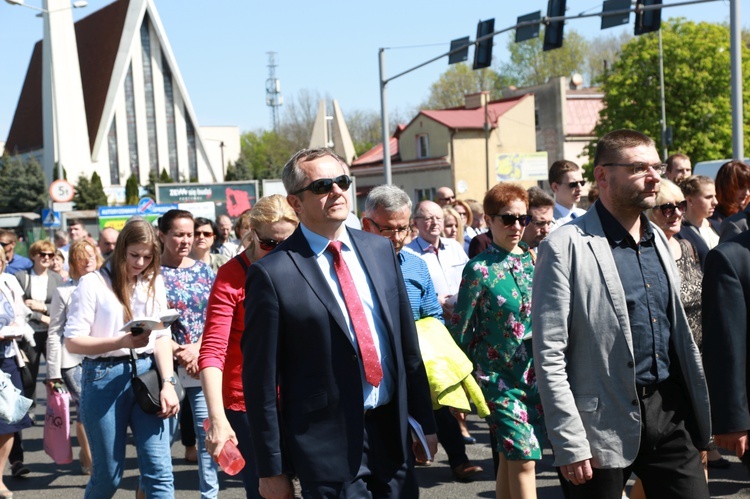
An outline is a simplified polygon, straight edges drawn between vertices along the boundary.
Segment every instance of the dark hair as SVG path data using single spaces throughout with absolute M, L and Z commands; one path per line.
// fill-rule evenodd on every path
M 558 160 L 553 163 L 550 167 L 548 174 L 548 180 L 550 184 L 555 183 L 560 183 L 564 174 L 568 172 L 575 171 L 579 171 L 580 167 L 575 163 L 571 161 L 565 160 Z
M 689 161 L 691 159 L 687 155 L 680 153 L 676 153 L 669 156 L 666 161 L 667 168 L 666 169 L 667 172 L 671 172 L 674 167 L 675 160 L 685 160 Z
M 200 227 L 205 225 L 209 225 L 214 235 L 214 241 L 210 250 L 210 252 L 214 253 L 218 253 L 220 248 L 223 243 L 219 241 L 222 239 L 219 233 L 219 228 L 215 221 L 202 217 L 196 217 L 194 220 L 194 227 L 196 230 Z
M 594 158 L 594 167 L 608 163 L 619 162 L 622 149 L 629 149 L 642 146 L 655 147 L 654 141 L 648 136 L 638 131 L 626 129 L 621 129 L 609 133 L 605 135 L 598 141 Z
M 701 175 L 692 175 L 686 178 L 685 178 L 678 184 L 683 193 L 684 196 L 687 197 L 700 194 L 703 186 L 715 183 L 710 177 Z
M 501 182 L 490 189 L 486 194 L 483 201 L 483 206 L 485 215 L 491 216 L 495 215 L 504 207 L 516 200 L 522 201 L 528 208 L 529 200 L 527 191 L 519 184 L 507 182 Z
M 750 187 L 750 167 L 743 162 L 734 160 L 736 161 L 730 161 L 721 166 L 717 173 L 715 182 L 718 207 L 725 216 L 730 216 L 740 211 L 743 207 L 737 201 L 737 193 Z
M 529 208 L 554 207 L 555 201 L 549 194 L 539 187 L 533 186 L 527 190 L 528 195 L 528 199 Z
M 189 212 L 185 210 L 172 209 L 163 214 L 158 220 L 158 227 L 160 232 L 164 234 L 168 233 L 172 228 L 174 224 L 175 220 L 182 218 L 187 219 L 194 221 L 193 215 Z

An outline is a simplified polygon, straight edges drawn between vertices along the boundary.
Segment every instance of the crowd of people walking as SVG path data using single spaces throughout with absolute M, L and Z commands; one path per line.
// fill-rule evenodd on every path
M 549 191 L 504 181 L 487 190 L 482 201 L 457 198 L 449 186 L 436 189 L 434 199 L 413 201 L 396 185 L 371 188 L 360 220 L 352 220 L 351 176 L 347 164 L 328 149 L 300 150 L 284 167 L 282 179 L 288 195 L 263 197 L 235 221 L 223 214 L 215 221 L 175 209 L 164 213 L 154 225 L 136 216 L 119 231 L 106 227 L 95 242 L 80 221 L 70 221 L 68 231 L 30 245 L 27 258 L 16 253 L 17 234 L 0 228 L 0 370 L 32 400 L 42 355 L 46 358 L 48 390 L 66 387 L 77 410 L 78 467 L 89 478 L 84 497 L 113 497 L 123 476 L 128 431 L 133 434 L 139 472 L 136 497 L 175 497 L 170 448 L 180 432 L 187 459 L 196 460 L 200 497 L 219 496 L 219 459 L 229 442 L 237 446 L 246 463 L 240 474 L 247 497 L 291 498 L 296 488 L 308 498 L 418 497 L 420 487 L 413 467 L 431 465 L 439 443 L 445 449 L 454 480 L 471 481 L 484 470 L 467 457 L 466 447 L 477 443 L 464 422 L 471 409 L 485 419 L 494 457 L 495 496 L 502 499 L 536 498 L 536 463 L 550 446 L 565 498 L 620 498 L 630 476 L 638 477 L 630 498 L 708 498 L 709 469 L 730 467 L 719 448 L 743 458 L 748 450 L 748 350 L 750 287 L 750 166 L 731 160 L 712 178 L 691 174 L 690 158 L 679 153 L 662 162 L 651 138 L 634 130 L 617 130 L 598 140 L 590 185 L 575 162 L 560 159 L 549 167 Z M 17 477 L 31 472 L 23 458 L 23 431 L 33 423 L 28 415 L 12 423 L 0 421 L 0 468 Z M 157 380 L 148 408 L 142 400 L 143 381 L 152 370 Z M 0 473 L 0 499 L 14 496 Z M 586 210 L 581 199 L 587 185 L 591 196 Z

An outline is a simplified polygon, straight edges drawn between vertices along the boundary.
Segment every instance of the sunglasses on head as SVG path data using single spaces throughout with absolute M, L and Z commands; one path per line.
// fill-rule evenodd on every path
M 656 208 L 660 209 L 663 216 L 668 217 L 672 216 L 674 214 L 676 209 L 679 209 L 682 214 L 684 214 L 686 210 L 687 206 L 687 202 L 688 201 L 684 200 L 676 204 L 672 203 L 667 203 L 657 206 Z
M 335 178 L 329 178 L 319 179 L 312 182 L 305 187 L 292 193 L 292 194 L 296 195 L 308 190 L 317 195 L 331 193 L 334 184 L 338 186 L 342 191 L 347 191 L 352 183 L 351 178 L 347 175 L 342 175 Z
M 587 181 L 583 180 L 581 181 L 577 181 L 571 182 L 567 184 L 570 189 L 574 189 L 580 186 L 581 187 L 585 186 L 586 182 Z
M 211 231 L 195 231 L 194 233 L 194 237 L 198 237 L 201 236 L 205 238 L 213 237 L 214 235 L 215 234 Z
M 514 225 L 517 221 L 522 228 L 526 226 L 531 222 L 531 217 L 526 214 L 519 215 L 507 214 L 497 214 L 492 217 L 500 217 L 503 223 L 506 227 Z
M 277 241 L 273 239 L 265 239 L 258 237 L 258 240 L 260 248 L 265 251 L 271 251 L 275 249 L 282 241 Z

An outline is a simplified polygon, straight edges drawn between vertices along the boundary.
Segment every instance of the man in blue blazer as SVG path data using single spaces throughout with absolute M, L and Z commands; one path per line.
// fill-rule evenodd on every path
M 244 390 L 255 456 L 260 479 L 260 494 L 265 498 L 291 498 L 293 493 L 287 470 L 299 476 L 304 497 L 417 497 L 418 491 L 412 475 L 407 417 L 411 415 L 421 424 L 432 453 L 437 446 L 429 389 L 410 307 L 396 256 L 388 239 L 344 227 L 350 208 L 348 190 L 351 182 L 345 163 L 328 149 L 301 150 L 288 161 L 282 175 L 289 202 L 300 218 L 300 228 L 273 252 L 249 267 L 245 307 L 246 327 L 242 341 Z M 339 273 L 342 258 L 349 275 Z M 359 305 L 352 305 L 352 293 L 358 296 Z
M 653 208 L 664 168 L 651 138 L 634 130 L 617 130 L 606 135 L 598 142 L 594 162 L 594 175 L 600 190 L 600 199 L 582 216 L 553 232 L 540 243 L 535 270 L 532 303 L 534 362 L 548 435 L 570 498 L 618 499 L 631 472 L 635 472 L 642 481 L 648 498 L 708 499 L 708 490 L 698 450 L 707 446 L 710 435 L 710 418 L 707 388 L 699 356 L 679 296 L 679 276 L 664 234 L 645 217 L 643 210 Z

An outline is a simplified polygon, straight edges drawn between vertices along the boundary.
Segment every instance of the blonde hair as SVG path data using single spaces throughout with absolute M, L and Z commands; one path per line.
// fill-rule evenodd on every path
M 109 260 L 109 266 L 113 292 L 124 308 L 124 321 L 132 320 L 132 311 L 130 305 L 132 293 L 127 274 L 127 250 L 130 245 L 143 244 L 150 245 L 152 249 L 152 262 L 143 270 L 142 275 L 148 282 L 148 296 L 152 299 L 155 295 L 155 285 L 156 279 L 159 274 L 161 247 L 156 231 L 148 221 L 141 218 L 129 220 L 118 237 L 114 251 Z
M 86 251 L 86 246 L 92 249 L 97 260 L 97 264 L 96 268 L 99 269 L 104 261 L 95 244 L 89 240 L 83 239 L 73 243 L 70 247 L 69 252 L 69 275 L 73 280 L 79 280 L 83 273 L 82 270 L 89 258 L 89 255 Z
M 669 202 L 676 204 L 684 200 L 685 198 L 682 190 L 673 182 L 667 179 L 662 178 L 660 181 L 660 190 L 655 199 L 655 206 L 648 210 L 648 217 L 651 221 L 656 223 L 655 211 L 660 206 Z M 675 199 L 673 201 L 667 201 L 667 197 Z
M 44 239 L 35 242 L 31 245 L 28 252 L 30 259 L 38 255 L 43 252 L 50 253 L 55 253 L 56 248 L 52 242 L 46 239 Z
M 252 237 L 256 229 L 263 225 L 284 221 L 290 222 L 297 227 L 299 221 L 296 214 L 287 201 L 285 197 L 279 194 L 275 194 L 260 199 L 252 209 L 249 215 L 249 225 L 250 229 L 241 242 L 241 246 L 249 239 L 248 248 L 251 256 L 255 251 L 255 238 Z
M 459 213 L 453 208 L 449 206 L 443 207 L 444 224 L 443 224 L 445 228 L 445 220 L 447 216 L 451 216 L 456 220 L 457 226 L 457 230 L 456 234 L 455 239 L 463 245 L 464 241 L 464 227 Z

